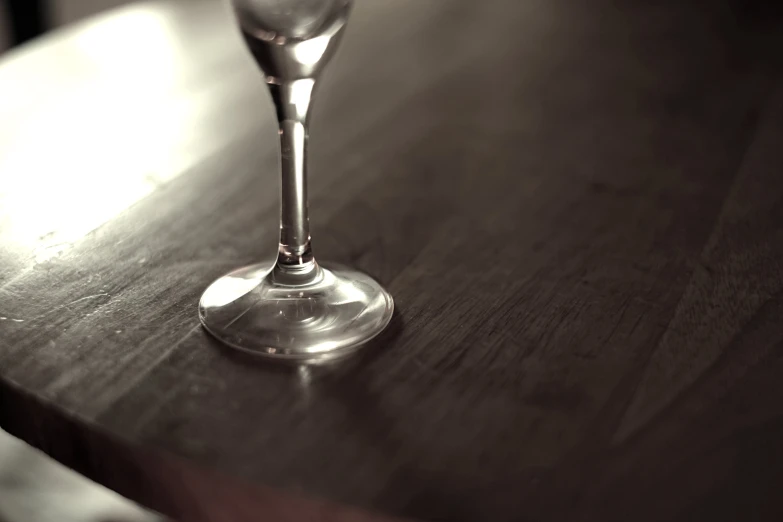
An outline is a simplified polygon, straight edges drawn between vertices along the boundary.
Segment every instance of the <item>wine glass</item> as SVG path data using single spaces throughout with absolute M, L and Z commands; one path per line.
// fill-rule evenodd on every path
M 312 95 L 320 73 L 339 45 L 353 0 L 231 0 L 234 13 L 248 47 L 264 74 L 277 113 L 281 154 L 281 206 L 279 250 L 276 259 L 238 269 L 213 282 L 201 297 L 199 313 L 202 324 L 216 338 L 234 348 L 277 359 L 321 359 L 349 353 L 382 331 L 392 318 L 393 298 L 372 278 L 358 271 L 335 265 L 321 266 L 313 257 L 309 227 L 307 192 L 307 160 L 308 124 Z

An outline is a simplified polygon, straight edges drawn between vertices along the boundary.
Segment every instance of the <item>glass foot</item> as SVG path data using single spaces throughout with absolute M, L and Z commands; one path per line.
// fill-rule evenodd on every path
M 234 348 L 271 358 L 301 360 L 337 357 L 351 352 L 380 333 L 390 321 L 393 310 L 393 298 L 375 280 L 361 272 L 338 266 L 327 269 L 315 263 L 304 277 L 272 268 L 274 262 L 241 268 L 222 277 L 209 286 L 201 298 L 199 312 L 202 324 L 217 339 Z

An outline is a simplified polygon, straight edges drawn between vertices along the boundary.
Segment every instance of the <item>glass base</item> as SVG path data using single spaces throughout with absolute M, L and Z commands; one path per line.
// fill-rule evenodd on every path
M 299 360 L 339 357 L 351 352 L 380 333 L 391 320 L 393 309 L 393 299 L 374 279 L 360 272 L 337 266 L 328 269 L 315 264 L 303 275 L 274 268 L 274 261 L 241 268 L 222 277 L 209 286 L 200 300 L 199 315 L 203 326 L 217 339 L 234 348 L 269 358 Z

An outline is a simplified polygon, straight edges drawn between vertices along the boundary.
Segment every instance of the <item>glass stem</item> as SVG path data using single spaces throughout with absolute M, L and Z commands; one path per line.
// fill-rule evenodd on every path
M 279 251 L 275 270 L 280 276 L 293 277 L 304 280 L 314 276 L 317 268 L 311 249 L 309 225 L 307 190 L 307 163 L 308 119 L 312 92 L 315 83 L 314 79 L 302 79 L 278 84 L 272 83 L 268 84 L 276 108 L 279 127 L 281 158 L 281 206 Z

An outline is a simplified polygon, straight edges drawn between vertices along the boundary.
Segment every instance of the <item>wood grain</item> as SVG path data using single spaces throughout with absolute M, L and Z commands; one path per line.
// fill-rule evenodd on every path
M 134 499 L 182 520 L 381 520 L 392 517 L 428 520 L 780 520 L 783 455 L 783 307 L 783 232 L 781 35 L 769 12 L 713 2 L 450 0 L 359 1 L 345 41 L 318 94 L 311 147 L 311 209 L 316 256 L 369 271 L 391 289 L 399 309 L 388 331 L 358 356 L 327 366 L 275 367 L 223 350 L 200 329 L 195 311 L 198 296 L 215 276 L 273 253 L 276 239 L 276 151 L 272 110 L 255 71 L 221 9 L 211 2 L 145 4 L 51 37 L 0 63 L 0 101 L 8 130 L 0 150 L 4 205 L 0 225 L 0 425 L 85 474 Z M 122 46 L 120 37 L 142 26 L 155 31 L 157 46 Z M 129 104 L 115 119 L 103 116 L 121 102 Z M 24 89 L 43 74 L 47 87 Z M 126 53 L 98 53 L 94 45 Z

